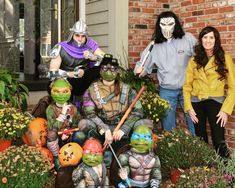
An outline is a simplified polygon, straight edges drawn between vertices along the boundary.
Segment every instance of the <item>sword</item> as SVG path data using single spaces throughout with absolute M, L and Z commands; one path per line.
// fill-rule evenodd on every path
M 156 42 L 152 41 L 150 46 L 148 50 L 143 59 L 143 60 L 138 68 L 136 69 L 135 73 L 138 74 L 139 74 L 143 71 L 144 67 L 145 64 L 148 57 L 152 50 L 155 43 Z
M 108 143 L 108 145 L 114 157 L 117 162 L 119 167 L 120 167 L 121 170 L 123 170 L 123 168 L 121 164 L 116 155 L 116 154 L 113 149 L 110 143 Z M 131 187 L 131 184 L 129 178 L 126 178 L 125 180 L 128 185 L 128 187 Z

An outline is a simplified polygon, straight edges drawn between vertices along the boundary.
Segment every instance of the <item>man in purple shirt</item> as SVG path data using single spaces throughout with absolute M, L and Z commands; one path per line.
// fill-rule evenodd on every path
M 59 43 L 52 49 L 51 54 L 51 59 L 49 71 L 49 76 L 52 80 L 57 77 L 67 77 L 69 81 L 73 88 L 72 96 L 81 96 L 91 83 L 93 81 L 99 78 L 99 63 L 103 57 L 104 53 L 99 47 L 96 41 L 89 37 L 88 38 L 88 33 L 86 24 L 82 20 L 78 20 L 70 30 L 69 36 L 67 40 Z

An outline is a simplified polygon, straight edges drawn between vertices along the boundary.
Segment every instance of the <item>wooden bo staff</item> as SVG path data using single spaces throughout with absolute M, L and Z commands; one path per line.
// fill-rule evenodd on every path
M 118 131 L 123 124 L 124 122 L 127 118 L 132 109 L 140 97 L 144 91 L 145 90 L 145 86 L 142 86 L 142 87 L 133 101 L 123 116 L 116 127 L 113 132 Z
M 78 131 L 80 129 L 78 128 L 73 128 L 75 129 L 70 129 L 62 131 L 58 131 L 58 135 L 66 134 Z

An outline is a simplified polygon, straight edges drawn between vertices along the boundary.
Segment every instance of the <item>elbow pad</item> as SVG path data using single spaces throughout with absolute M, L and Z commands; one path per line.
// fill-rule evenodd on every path
M 50 71 L 49 70 L 47 77 L 51 80 L 55 80 L 53 79 L 64 77 L 68 77 L 68 75 L 66 71 L 59 69 L 60 70 Z

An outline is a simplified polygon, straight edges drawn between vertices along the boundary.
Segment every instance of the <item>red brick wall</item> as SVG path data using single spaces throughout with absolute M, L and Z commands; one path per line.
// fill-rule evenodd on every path
M 222 44 L 226 52 L 230 53 L 235 61 L 235 0 L 129 0 L 129 45 L 128 50 L 130 66 L 133 67 L 135 62 L 139 61 L 140 54 L 142 51 L 150 41 L 155 25 L 156 17 L 160 12 L 168 10 L 172 10 L 181 18 L 184 23 L 184 27 L 185 31 L 191 32 L 197 37 L 201 29 L 206 26 L 209 25 L 216 27 L 220 32 L 222 40 Z M 235 148 L 235 110 L 231 116 L 230 116 L 228 124 L 226 126 L 226 139 L 229 145 L 233 148 Z M 182 111 L 179 109 L 177 112 L 177 123 L 181 126 L 186 126 L 184 117 Z
M 161 12 L 169 9 L 169 3 L 165 3 L 169 1 L 159 0 L 129 0 L 129 44 L 128 48 L 129 60 L 131 66 L 134 66 L 134 62 L 138 61 L 140 56 L 140 54 L 150 41 L 152 36 L 153 30 L 155 27 L 156 16 Z

